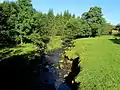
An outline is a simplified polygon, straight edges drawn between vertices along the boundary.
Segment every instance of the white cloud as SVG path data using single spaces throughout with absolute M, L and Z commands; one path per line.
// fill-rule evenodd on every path
M 17 1 L 15 0 L 0 0 L 0 4 L 1 3 L 4 1 Z
M 0 4 L 1 3 L 5 0 L 0 0 Z

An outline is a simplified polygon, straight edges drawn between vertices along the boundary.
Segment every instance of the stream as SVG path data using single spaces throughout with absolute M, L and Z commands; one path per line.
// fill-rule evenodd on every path
M 63 51 L 60 49 L 56 49 L 56 50 L 48 52 L 47 56 L 46 54 L 44 58 L 42 58 L 41 64 L 38 65 L 42 68 L 40 71 L 40 75 L 38 79 L 39 80 L 40 80 L 39 84 L 35 90 L 72 90 L 65 84 L 63 84 L 64 82 L 63 76 L 62 78 L 61 75 L 62 72 L 60 70 L 59 65 L 55 66 L 57 67 L 51 65 L 56 64 L 59 64 L 60 58 L 60 53 Z
M 5 59 L 0 62 L 0 73 L 1 71 L 0 78 L 0 90 L 37 90 L 77 90 L 77 89 L 80 85 L 80 83 L 75 82 L 75 77 L 79 74 L 80 70 L 79 63 L 80 58 L 78 57 L 74 59 L 72 59 L 72 64 L 66 64 L 66 62 L 61 64 L 59 62 L 61 58 L 60 55 L 62 51 L 61 49 L 56 49 L 56 50 L 48 52 L 47 54 L 42 54 L 41 56 L 33 58 L 33 60 L 28 60 L 27 55 L 21 55 L 13 56 L 9 58 Z M 67 69 L 68 70 L 71 69 L 70 74 L 66 73 Z M 63 77 L 65 74 L 69 75 L 65 78 Z M 63 65 L 64 69 L 63 67 L 61 70 L 60 65 Z M 71 59 L 70 59 L 66 57 L 67 59 L 67 60 L 71 60 Z M 66 60 L 65 57 L 64 56 L 64 60 Z

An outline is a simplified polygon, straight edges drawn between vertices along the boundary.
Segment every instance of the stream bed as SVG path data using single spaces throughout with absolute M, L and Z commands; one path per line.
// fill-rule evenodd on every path
M 61 74 L 62 74 L 62 72 L 59 67 L 60 55 L 60 54 L 62 50 L 60 49 L 56 49 L 58 50 L 48 52 L 47 56 L 46 54 L 45 56 L 42 60 L 40 66 L 42 69 L 40 71 L 40 75 L 39 79 L 40 81 L 40 85 L 39 90 L 72 90 L 66 85 L 68 84 L 62 84 L 64 83 L 64 79 Z M 58 66 L 53 66 L 53 64 L 55 64 Z

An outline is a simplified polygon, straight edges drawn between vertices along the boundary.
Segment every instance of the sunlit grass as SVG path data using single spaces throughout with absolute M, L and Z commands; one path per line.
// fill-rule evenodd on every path
M 111 36 L 103 36 L 101 37 L 91 38 L 77 39 L 75 44 L 76 46 L 70 51 L 74 54 L 72 54 L 68 52 L 67 54 L 72 57 L 74 57 L 76 52 L 77 53 L 80 55 L 81 61 L 80 66 L 81 64 L 82 70 L 78 76 L 76 80 L 77 81 L 81 82 L 80 87 L 79 89 L 84 90 L 119 90 L 120 88 L 120 44 L 113 43 L 110 39 L 115 39 Z
M 29 54 L 29 53 L 37 50 L 37 47 L 35 45 L 31 44 L 21 44 L 19 45 L 18 45 L 12 48 L 5 48 L 0 50 L 0 56 L 2 59 L 12 57 L 10 56 L 19 55 Z
M 37 48 L 34 44 L 27 43 L 29 44 L 20 44 L 12 48 L 5 48 L 0 50 L 0 59 L 3 59 L 11 57 L 17 55 L 19 55 L 32 54 L 30 53 L 38 50 L 38 46 Z M 61 37 L 57 37 L 59 36 L 55 37 L 51 40 L 47 46 L 48 46 L 47 50 L 50 51 L 48 50 L 53 50 L 61 47 Z M 41 54 L 35 53 L 36 55 L 33 56 L 39 55 Z
M 60 36 L 56 36 L 52 38 L 52 41 L 51 39 L 48 45 L 47 44 L 48 48 L 48 52 L 50 50 L 54 50 L 58 48 L 61 48 L 61 37 Z

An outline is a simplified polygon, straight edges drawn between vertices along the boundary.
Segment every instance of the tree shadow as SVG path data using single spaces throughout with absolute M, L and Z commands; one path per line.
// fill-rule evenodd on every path
M 44 65 L 45 66 L 47 64 L 51 64 L 51 61 L 46 60 L 44 52 L 40 57 L 33 56 L 35 55 L 35 51 L 31 52 L 29 54 L 19 55 L 10 56 L 9 58 L 5 58 L 0 60 L 0 90 L 31 90 L 55 90 L 55 86 L 52 84 L 44 84 L 46 85 L 41 84 L 40 77 L 40 65 Z M 69 87 L 73 90 L 77 90 L 80 84 L 80 83 L 75 82 L 75 77 L 79 74 L 80 70 L 79 62 L 79 57 L 75 58 L 77 59 L 72 59 L 72 64 L 71 71 L 67 77 L 65 79 L 65 83 L 67 83 Z M 13 51 L 7 51 L 3 53 L 6 54 L 8 54 Z M 29 57 L 30 55 L 31 57 L 31 58 Z
M 20 49 L 16 50 L 15 51 L 11 49 L 8 48 L 3 50 L 0 52 L 0 60 L 4 60 L 5 58 L 9 58 L 15 55 L 17 55 L 24 50 Z
M 28 53 L 30 54 L 18 55 L 11 56 L 8 58 L 0 59 L 0 90 L 29 90 L 55 90 L 55 86 L 52 84 L 42 84 L 40 78 L 40 74 L 41 72 L 39 71 L 43 68 L 39 66 L 41 65 L 45 66 L 49 61 L 45 59 L 45 55 L 44 53 L 40 56 L 33 56 L 35 55 L 35 51 L 32 52 Z M 13 51 L 7 51 L 3 53 L 5 54 L 5 55 L 10 53 L 11 52 Z M 30 57 L 31 55 L 31 59 Z
M 16 46 L 16 42 L 13 40 L 7 35 L 5 34 L 1 34 L 0 32 L 0 49 L 6 48 L 10 47 L 8 48 L 15 47 Z
M 1 59 L 5 57 L 12 52 L 14 50 L 2 50 L 4 51 L 0 52 L 0 60 L 3 60 Z
M 111 41 L 116 44 L 120 44 L 120 39 L 116 38 L 114 39 L 108 39 Z
M 31 60 L 33 59 L 29 60 L 28 61 L 28 57 L 29 55 L 27 54 L 25 55 L 18 55 L 10 57 L 1 61 L 0 62 L 0 90 L 11 90 L 9 89 L 14 90 L 34 90 L 34 82 L 36 82 L 37 77 L 38 79 L 39 74 L 39 70 L 37 69 L 38 67 L 37 68 L 38 61 L 37 59 Z M 31 53 L 33 53 L 32 51 Z
M 72 64 L 71 71 L 67 77 L 65 77 L 65 84 L 66 82 L 71 89 L 72 90 L 78 90 L 79 86 L 80 86 L 80 82 L 76 82 L 75 79 L 77 75 L 78 75 L 81 70 L 80 65 L 79 67 L 80 60 L 79 62 L 79 57 L 76 58 L 71 60 L 73 61 Z

